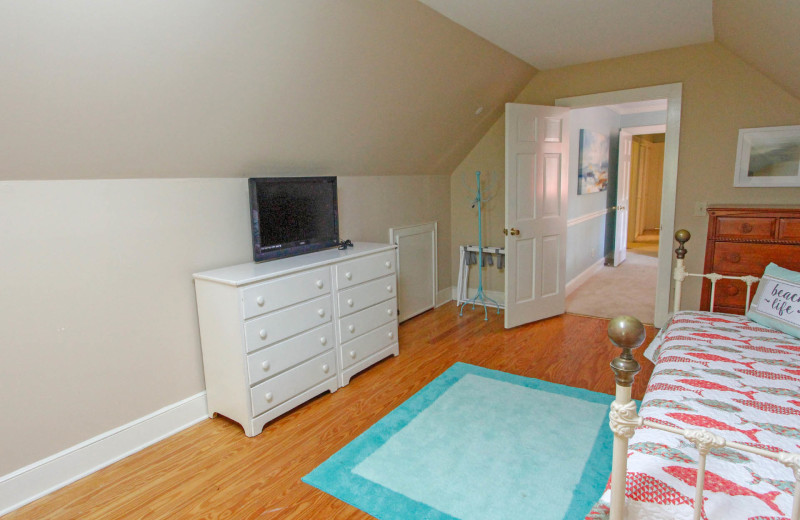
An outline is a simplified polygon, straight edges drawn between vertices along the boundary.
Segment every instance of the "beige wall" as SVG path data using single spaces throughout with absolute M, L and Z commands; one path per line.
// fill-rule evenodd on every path
M 710 43 L 545 71 L 538 72 L 515 101 L 522 103 L 551 105 L 559 98 L 678 82 L 683 83 L 676 214 L 676 229 L 687 228 L 692 234 L 687 261 L 690 270 L 698 272 L 702 269 L 707 217 L 692 217 L 694 201 L 707 201 L 711 204 L 738 203 L 799 204 L 800 189 L 733 188 L 733 178 L 739 128 L 800 124 L 800 101 L 718 44 Z M 502 148 L 497 146 L 502 128 L 494 126 L 453 174 L 452 186 L 463 169 L 471 169 L 485 163 L 502 164 Z M 470 223 L 456 218 L 455 197 L 453 203 L 453 237 L 463 236 L 471 228 Z M 690 286 L 685 289 L 684 303 L 690 307 L 699 305 L 699 288 Z
M 192 273 L 252 259 L 246 179 L 143 179 L 123 180 L 0 182 L 0 234 L 4 250 L 0 258 L 0 350 L 0 393 L 3 397 L 3 412 L 0 416 L 0 445 L 5 446 L 0 462 L 0 476 L 204 390 L 202 367 Z M 449 283 L 449 206 L 449 178 L 445 176 L 391 176 L 383 177 L 340 177 L 341 236 L 357 240 L 388 242 L 388 227 L 438 221 L 440 232 L 440 276 L 445 288 Z
M 482 208 L 482 237 L 484 246 L 504 247 L 504 237 L 503 233 L 505 185 L 504 181 L 505 119 L 503 115 L 493 125 L 476 147 L 472 150 L 456 169 L 450 178 L 451 200 L 452 244 L 450 252 L 451 262 L 451 271 L 450 278 L 454 284 L 458 282 L 459 254 L 458 249 L 460 245 L 478 245 L 478 211 L 472 205 L 475 195 L 476 180 L 475 171 L 481 171 L 482 177 L 487 179 L 486 187 L 490 182 L 494 188 L 495 194 Z M 488 265 L 484 270 L 484 290 L 502 293 L 504 285 L 504 272 Z M 470 270 L 469 286 L 473 288 L 478 285 L 477 269 L 473 266 Z M 471 291 L 469 297 L 475 294 Z
M 251 259 L 245 177 L 278 175 L 338 175 L 342 238 L 387 242 L 389 227 L 436 221 L 439 225 L 439 284 L 450 287 L 450 173 L 536 70 L 415 0 L 375 1 L 279 0 L 266 2 L 197 0 L 127 0 L 55 2 L 32 0 L 0 3 L 0 190 L 0 360 L 0 391 L 4 404 L 0 420 L 0 445 L 9 447 L 0 458 L 0 476 L 204 390 L 191 273 Z

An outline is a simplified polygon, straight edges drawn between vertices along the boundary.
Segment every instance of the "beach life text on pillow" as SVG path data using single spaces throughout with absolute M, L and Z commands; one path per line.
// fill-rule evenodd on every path
M 747 313 L 748 318 L 758 323 L 780 330 L 796 337 L 800 338 L 800 273 L 785 269 L 771 263 L 766 268 L 750 308 Z

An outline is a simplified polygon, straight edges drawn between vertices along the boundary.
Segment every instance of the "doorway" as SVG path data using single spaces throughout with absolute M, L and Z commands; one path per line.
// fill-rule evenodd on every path
M 665 323 L 669 313 L 669 300 L 671 284 L 672 256 L 672 238 L 674 227 L 677 180 L 678 150 L 679 146 L 682 90 L 682 83 L 671 84 L 557 99 L 556 106 L 575 108 L 587 108 L 667 99 L 667 107 L 664 146 L 663 176 L 661 186 L 660 229 L 658 244 L 656 293 L 654 325 L 659 328 Z M 617 291 L 617 287 L 610 287 L 607 292 Z

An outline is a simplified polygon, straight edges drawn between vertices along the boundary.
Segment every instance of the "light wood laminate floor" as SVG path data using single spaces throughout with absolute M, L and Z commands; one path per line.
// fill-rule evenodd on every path
M 400 330 L 401 356 L 387 359 L 353 378 L 351 383 L 333 394 L 327 393 L 269 423 L 260 435 L 248 439 L 239 425 L 221 417 L 202 422 L 3 517 L 3 520 L 36 519 L 223 519 L 371 519 L 368 515 L 300 481 L 302 477 L 457 361 L 611 394 L 615 391 L 609 363 L 619 352 L 606 339 L 607 320 L 567 315 L 504 331 L 501 316 L 490 312 L 488 322 L 483 321 L 483 311 L 467 309 L 460 319 L 455 305 L 451 303 L 402 323 Z M 643 366 L 633 389 L 634 398 L 641 398 L 653 365 L 641 357 L 641 349 L 635 355 Z M 648 343 L 655 331 L 647 326 Z

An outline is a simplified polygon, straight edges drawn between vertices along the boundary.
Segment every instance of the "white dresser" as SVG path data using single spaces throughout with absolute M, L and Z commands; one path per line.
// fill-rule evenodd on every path
M 209 416 L 219 413 L 241 424 L 248 436 L 258 435 L 267 422 L 319 394 L 347 385 L 353 375 L 387 356 L 399 355 L 394 245 L 357 243 L 353 248 L 328 250 L 262 263 L 248 263 L 194 274 L 195 281 Z

